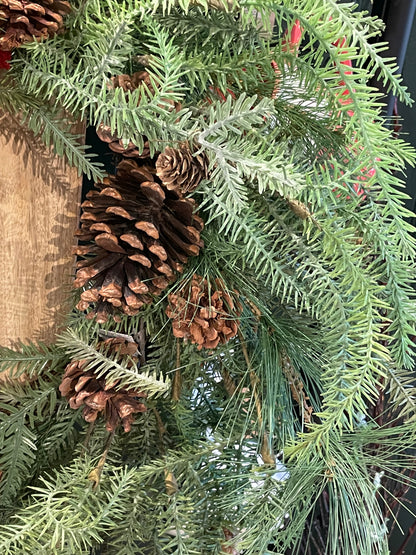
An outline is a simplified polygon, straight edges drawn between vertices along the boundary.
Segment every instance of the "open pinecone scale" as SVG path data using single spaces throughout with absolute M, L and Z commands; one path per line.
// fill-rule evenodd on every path
M 25 0 L 0 0 L 0 50 L 8 51 L 19 47 L 23 44 L 35 40 L 42 40 L 52 36 L 60 30 L 63 26 L 63 17 L 71 11 L 70 3 L 65 0 L 39 0 L 35 1 Z
M 237 317 L 241 314 L 242 306 L 238 301 L 234 302 L 221 279 L 217 278 L 213 288 L 206 279 L 194 273 L 191 281 L 168 296 L 169 304 L 166 310 L 166 314 L 172 321 L 173 336 L 177 337 L 198 345 L 198 349 L 215 349 L 219 343 L 225 344 L 237 334 L 240 322 Z
M 76 234 L 81 241 L 94 241 L 94 243 L 80 246 L 75 249 L 76 254 L 88 256 L 85 260 L 79 262 L 74 287 L 88 287 L 81 295 L 81 300 L 76 307 L 81 310 L 86 310 L 92 302 L 97 308 L 88 314 L 99 322 L 105 322 L 117 307 L 127 315 L 135 315 L 144 304 L 152 302 L 152 297 L 160 294 L 183 268 L 189 256 L 196 256 L 203 245 L 200 234 L 203 228 L 203 220 L 194 214 L 195 202 L 175 191 L 170 191 L 162 184 L 157 182 L 156 169 L 151 166 L 141 166 L 134 160 L 124 160 L 118 165 L 116 174 L 97 184 L 97 189 L 88 193 L 87 199 L 82 205 L 81 228 Z

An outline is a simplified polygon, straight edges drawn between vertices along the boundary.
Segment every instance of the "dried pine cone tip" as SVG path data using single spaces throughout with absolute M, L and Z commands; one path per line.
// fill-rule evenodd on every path
M 69 2 L 62 0 L 40 0 L 33 2 L 26 0 L 1 0 L 0 5 L 0 27 L 1 31 L 0 44 L 0 50 L 8 51 L 18 47 L 25 43 L 35 40 L 41 40 L 52 36 L 63 27 L 63 16 L 70 12 L 71 8 Z
M 239 302 L 234 303 L 232 297 L 226 290 L 223 283 L 220 279 L 215 280 L 216 289 L 211 289 L 207 280 L 198 275 L 193 275 L 191 282 L 175 293 L 168 295 L 169 305 L 166 310 L 167 316 L 172 319 L 173 333 L 175 337 L 182 338 L 198 345 L 198 349 L 204 348 L 213 349 L 220 343 L 225 343 L 237 334 L 239 323 L 234 317 L 241 315 L 241 306 Z
M 184 143 L 178 148 L 167 147 L 158 157 L 156 163 L 157 174 L 165 186 L 170 190 L 175 190 L 185 194 L 194 191 L 202 180 L 207 178 L 208 170 L 208 161 L 205 155 L 199 154 L 194 157 L 188 143 Z
M 183 268 L 189 257 L 198 255 L 203 243 L 200 237 L 204 222 L 194 214 L 195 203 L 192 199 L 182 198 L 155 181 L 156 169 L 150 166 L 139 166 L 134 160 L 124 160 L 118 165 L 116 175 L 96 185 L 97 189 L 88 193 L 87 200 L 82 204 L 81 229 L 76 233 L 80 240 L 89 241 L 94 240 L 94 244 L 77 247 L 74 252 L 88 258 L 79 262 L 74 286 L 88 288 L 81 295 L 81 299 L 77 306 L 78 310 L 86 310 L 91 302 L 97 305 L 92 316 L 102 323 L 106 321 L 116 307 L 126 314 L 134 316 L 143 305 L 152 302 L 152 296 L 158 296 Z
M 83 372 L 87 362 L 74 360 L 67 365 L 62 381 L 59 387 L 61 394 L 67 398 L 71 408 L 76 409 L 84 406 L 83 417 L 88 422 L 94 422 L 102 412 L 106 421 L 106 426 L 109 431 L 114 431 L 121 422 L 126 432 L 130 430 L 133 419 L 133 414 L 147 411 L 144 402 L 146 394 L 140 391 L 130 390 L 123 388 L 117 388 L 119 381 L 107 382 L 105 377 L 98 378 L 91 369 Z M 138 351 L 136 343 L 117 338 L 111 338 L 99 343 L 109 350 L 117 353 L 121 356 L 134 356 L 133 350 Z
M 146 71 L 141 71 L 131 74 L 133 75 L 125 74 L 121 74 L 111 77 L 111 80 L 113 88 L 122 88 L 126 92 L 133 91 L 141 86 L 146 85 L 152 92 L 153 90 L 149 73 Z
M 96 129 L 96 133 L 100 140 L 108 144 L 110 149 L 114 152 L 122 155 L 127 158 L 148 158 L 150 155 L 150 151 L 149 144 L 147 140 L 144 141 L 143 149 L 141 151 L 133 142 L 129 141 L 128 144 L 124 144 L 123 140 L 118 138 L 115 134 L 111 132 L 111 127 L 100 123 Z

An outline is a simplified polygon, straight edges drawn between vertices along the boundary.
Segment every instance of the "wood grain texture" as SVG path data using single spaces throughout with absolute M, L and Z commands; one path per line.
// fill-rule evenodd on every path
M 68 310 L 68 296 L 70 292 L 75 260 L 71 252 L 74 241 L 74 233 L 77 227 L 81 189 L 81 180 L 74 168 L 70 168 L 64 160 L 54 155 L 29 131 L 8 115 L 2 115 L 0 122 L 0 252 L 1 256 L 0 275 L 0 345 L 14 347 L 17 341 L 34 341 L 53 342 Z

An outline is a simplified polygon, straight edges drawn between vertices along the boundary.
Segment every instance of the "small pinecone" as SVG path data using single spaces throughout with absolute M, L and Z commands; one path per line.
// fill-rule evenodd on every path
M 136 89 L 144 84 L 153 92 L 149 75 L 147 71 L 140 71 L 134 73 L 131 75 L 126 74 L 122 74 L 111 77 L 112 87 L 115 88 L 122 88 L 125 92 L 137 90 Z
M 208 161 L 205 155 L 199 154 L 194 157 L 188 143 L 184 143 L 178 148 L 167 147 L 158 157 L 156 164 L 157 175 L 169 190 L 176 190 L 185 194 L 194 191 L 202 180 L 207 178 L 208 170 Z
M 143 152 L 140 152 L 136 145 L 131 142 L 127 145 L 124 145 L 122 140 L 110 132 L 112 128 L 101 123 L 96 130 L 98 137 L 104 142 L 108 144 L 111 150 L 128 158 L 148 158 L 150 151 L 149 146 L 147 141 L 145 142 Z M 150 80 L 149 74 L 145 71 L 140 71 L 131 75 L 125 74 L 118 75 L 111 78 L 112 83 L 111 88 L 121 88 L 127 93 L 135 90 L 144 84 L 151 91 L 153 91 Z
M 241 307 L 238 302 L 236 307 L 231 297 L 224 289 L 224 285 L 220 279 L 215 279 L 216 289 L 211 289 L 206 279 L 194 274 L 191 282 L 178 292 L 168 295 L 169 305 L 166 311 L 167 316 L 172 319 L 173 333 L 175 337 L 182 338 L 198 345 L 199 351 L 203 347 L 209 349 L 215 349 L 220 342 L 224 344 L 237 334 L 239 323 L 231 316 L 230 312 L 234 312 L 238 316 L 241 312 Z
M 88 200 L 83 203 L 82 225 L 76 236 L 82 241 L 94 240 L 95 244 L 83 245 L 75 249 L 75 254 L 90 255 L 86 260 L 79 262 L 74 287 L 84 287 L 92 280 L 92 286 L 81 294 L 81 299 L 76 308 L 86 310 L 91 303 L 96 304 L 95 310 L 88 317 L 96 317 L 97 322 L 104 323 L 113 312 L 113 307 L 120 308 L 125 314 L 135 315 L 143 305 L 152 302 L 152 296 L 158 296 L 175 278 L 177 272 L 181 272 L 189 256 L 196 256 L 203 245 L 200 235 L 204 223 L 194 212 L 195 202 L 191 199 L 181 197 L 174 191 L 170 191 L 155 181 L 155 169 L 149 166 L 139 166 L 134 160 L 122 160 L 118 166 L 116 174 L 96 185 L 99 191 L 90 191 L 87 195 Z
M 115 135 L 111 133 L 111 127 L 101 123 L 96 129 L 96 132 L 100 140 L 108 144 L 110 149 L 114 152 L 121 155 L 126 158 L 148 158 L 150 154 L 149 145 L 147 139 L 144 143 L 144 147 L 142 152 L 140 152 L 137 146 L 131 141 L 125 146 L 122 140 Z
M 63 26 L 63 16 L 70 12 L 71 8 L 69 2 L 65 0 L 38 0 L 35 2 L 28 0 L 1 0 L 0 3 L 0 50 L 8 51 L 21 46 L 22 44 L 36 40 L 40 41 L 52 36 L 60 30 Z
M 222 553 L 230 554 L 231 555 L 238 555 L 241 551 L 231 545 L 224 545 L 226 544 L 222 545 L 221 546 Z M 225 541 L 225 542 L 229 542 L 234 539 L 236 534 L 227 528 L 224 527 L 223 530 Z
M 83 416 L 87 422 L 94 422 L 100 413 L 103 413 L 108 431 L 114 431 L 121 422 L 125 432 L 130 431 L 135 413 L 146 412 L 146 407 L 142 399 L 147 396 L 141 392 L 122 388 L 117 390 L 118 381 L 107 383 L 105 377 L 98 378 L 92 369 L 85 372 L 83 370 L 87 364 L 87 360 L 73 360 L 66 367 L 62 382 L 59 388 L 61 394 L 67 398 L 72 409 L 77 409 L 84 405 Z M 106 345 L 113 351 L 118 352 L 120 356 L 126 355 L 135 356 L 138 347 L 136 343 L 130 342 L 117 338 L 110 338 L 101 343 Z
M 141 152 L 133 142 L 129 142 L 126 146 L 123 142 L 122 139 L 111 133 L 111 127 L 100 123 L 96 130 L 98 136 L 103 142 L 107 143 L 112 151 L 127 158 L 147 158 L 150 154 L 149 144 L 147 140 L 144 141 L 144 147 Z M 131 75 L 125 74 L 118 75 L 111 77 L 111 88 L 122 88 L 125 93 L 132 92 L 138 88 L 144 86 L 153 95 L 155 91 L 151 83 L 150 77 L 147 71 L 136 72 Z M 181 106 L 169 101 L 165 101 L 172 104 L 172 108 L 178 110 Z

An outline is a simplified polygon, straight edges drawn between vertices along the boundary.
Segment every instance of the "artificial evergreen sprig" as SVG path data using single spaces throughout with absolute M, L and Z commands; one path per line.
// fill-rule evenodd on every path
M 57 402 L 57 385 L 55 379 L 38 379 L 35 386 L 31 385 L 21 386 L 8 383 L 2 385 L 3 391 L 0 395 L 0 444 L 2 448 L 0 458 L 0 467 L 2 471 L 2 478 L 0 482 L 0 497 L 2 506 L 13 505 L 12 500 L 24 482 L 32 475 L 37 449 L 36 442 L 37 438 L 36 425 L 48 420 L 53 415 Z

